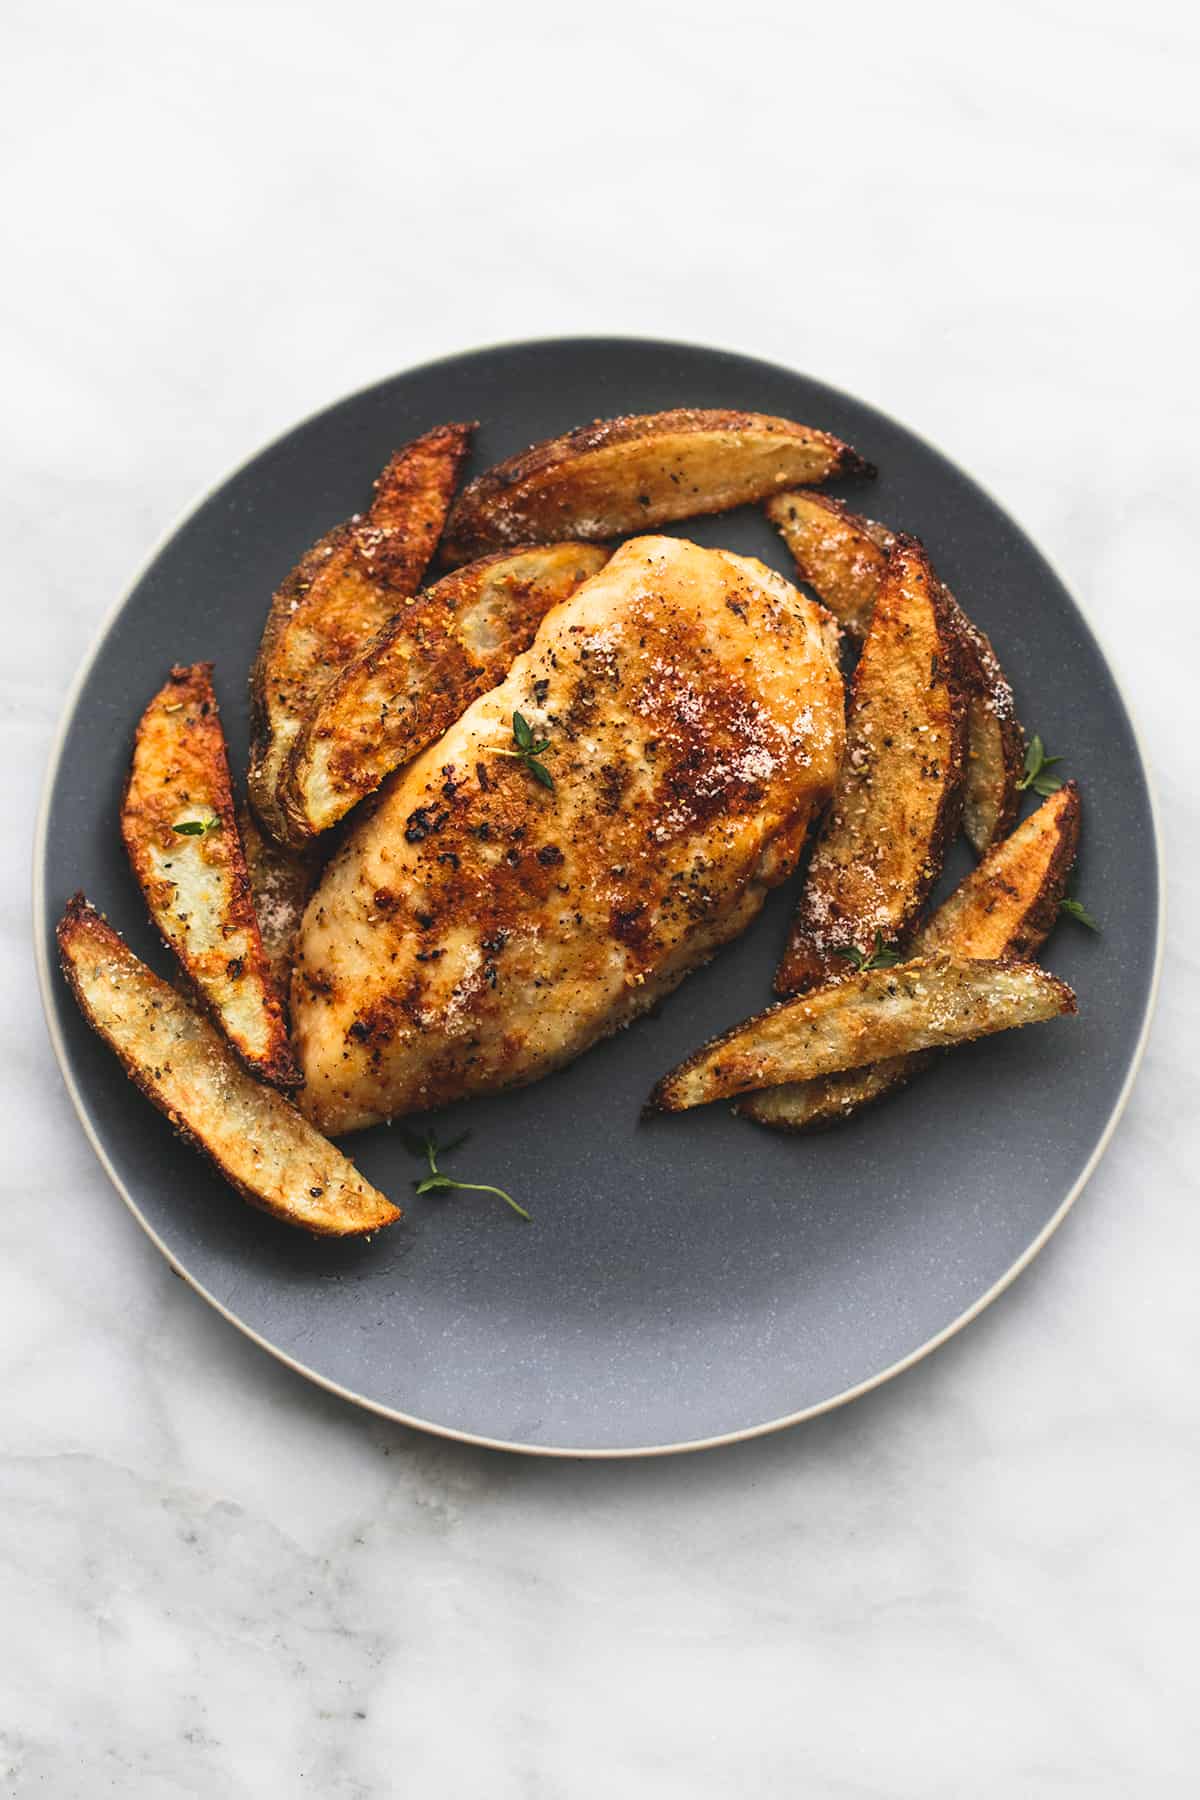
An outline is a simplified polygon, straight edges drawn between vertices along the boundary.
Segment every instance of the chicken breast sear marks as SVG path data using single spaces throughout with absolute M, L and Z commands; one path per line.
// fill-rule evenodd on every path
M 300 1104 L 314 1121 L 334 1133 L 541 1077 L 643 1012 L 754 918 L 769 888 L 791 873 L 811 821 L 831 795 L 844 742 L 843 699 L 833 624 L 785 580 L 756 561 L 671 538 L 646 536 L 623 545 L 605 568 L 547 615 L 530 650 L 516 660 L 503 684 L 477 700 L 444 736 L 392 779 L 326 871 L 302 924 L 293 981 L 293 1019 L 306 1082 Z M 513 712 L 520 710 L 541 742 L 556 786 L 549 792 L 511 752 Z

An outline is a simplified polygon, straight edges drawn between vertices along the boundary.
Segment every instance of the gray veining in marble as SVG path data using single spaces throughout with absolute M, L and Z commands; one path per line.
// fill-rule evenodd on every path
M 5 1163 L 0 1255 L 0 1792 L 54 1796 L 492 1796 L 499 1800 L 810 1795 L 846 1800 L 1185 1795 L 1194 1785 L 1199 1207 L 1194 1063 L 1197 955 L 1195 621 L 1197 28 L 1181 6 L 827 9 L 612 4 L 592 14 L 522 0 L 497 12 L 450 3 L 415 18 L 376 4 L 88 8 L 59 1 L 6 16 L 9 275 L 0 294 L 5 572 L 0 744 L 9 778 L 3 887 Z M 616 330 L 726 344 L 810 370 L 913 424 L 990 487 L 1052 557 L 1106 642 L 1144 732 L 1165 823 L 1171 926 L 1166 977 L 1142 1078 L 1108 1155 L 1064 1229 L 1012 1291 L 936 1357 L 848 1410 L 761 1443 L 656 1465 L 545 1465 L 426 1440 L 343 1407 L 258 1353 L 175 1280 L 116 1200 L 74 1120 L 43 1032 L 29 949 L 28 852 L 41 772 L 69 680 L 101 618 L 153 541 L 198 489 L 298 416 L 381 373 L 483 340 Z

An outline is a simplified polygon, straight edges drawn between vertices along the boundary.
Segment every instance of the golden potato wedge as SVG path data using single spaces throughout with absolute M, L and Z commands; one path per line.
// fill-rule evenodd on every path
M 842 1123 L 857 1114 L 874 1101 L 901 1088 L 936 1060 L 937 1051 L 926 1050 L 887 1058 L 869 1065 L 798 1082 L 788 1082 L 745 1095 L 733 1109 L 737 1114 L 769 1128 L 789 1132 L 815 1130 Z
M 940 951 L 975 959 L 1025 958 L 1034 954 L 1054 926 L 1077 849 L 1080 813 L 1078 790 L 1072 782 L 1054 794 L 1008 838 L 995 846 L 914 936 L 908 954 L 925 956 Z M 793 1131 L 830 1125 L 849 1118 L 869 1103 L 902 1086 L 934 1060 L 934 1051 L 924 1051 L 804 1082 L 786 1084 L 751 1093 L 735 1110 L 763 1125 Z
M 273 837 L 286 835 L 277 788 L 302 723 L 332 679 L 416 591 L 440 535 L 473 426 L 459 423 L 435 428 L 394 454 L 378 481 L 369 511 L 332 530 L 305 555 L 274 596 L 251 678 L 252 730 L 249 791 L 257 815 Z
M 1034 955 L 1054 927 L 1078 849 L 1081 809 L 1078 785 L 1070 781 L 1044 801 L 1009 837 L 993 847 L 915 934 L 912 949 L 923 955 L 943 950 L 972 958 L 1026 958 Z
M 443 734 L 473 700 L 500 682 L 515 657 L 530 645 L 545 614 L 608 561 L 609 549 L 577 542 L 499 552 L 456 571 L 413 599 L 331 683 L 300 732 L 278 791 L 289 841 L 300 844 L 332 826 L 391 773 Z
M 877 596 L 872 621 L 853 680 L 847 726 L 847 747 L 830 811 L 813 850 L 785 955 L 775 978 L 778 992 L 794 993 L 829 979 L 838 969 L 835 953 L 857 946 L 867 953 L 878 939 L 893 941 L 906 934 L 940 872 L 944 851 L 958 823 L 965 752 L 965 705 L 961 684 L 959 639 L 923 549 L 912 539 L 898 537 Z
M 293 948 L 295 936 L 320 869 L 320 861 L 312 855 L 276 843 L 261 830 L 249 806 L 241 806 L 237 812 L 254 909 L 271 973 L 286 1008 L 289 999 Z
M 87 1021 L 116 1054 L 129 1076 L 183 1137 L 208 1155 L 228 1181 L 250 1202 L 283 1221 L 319 1235 L 347 1236 L 372 1232 L 402 1217 L 400 1210 L 364 1180 L 352 1164 L 278 1093 L 247 1074 L 222 1038 L 188 1001 L 145 966 L 80 893 L 68 905 L 57 931 L 63 972 Z
M 277 1085 L 295 1085 L 300 1078 L 289 1043 L 281 992 L 273 977 L 256 917 L 234 809 L 225 741 L 208 663 L 175 667 L 140 719 L 119 819 L 125 848 L 154 923 L 206 1007 L 248 1069 Z
M 964 959 L 943 951 L 889 967 L 865 970 L 803 996 L 784 1001 L 718 1037 L 667 1075 L 656 1087 L 649 1103 L 651 1110 L 678 1111 L 783 1082 L 808 1081 L 892 1057 L 950 1045 L 1076 1011 L 1075 997 L 1068 986 L 1030 962 Z
M 891 530 L 849 510 L 844 503 L 826 495 L 800 491 L 775 495 L 766 503 L 766 515 L 778 529 L 793 558 L 799 578 L 807 584 L 853 638 L 863 639 L 869 626 L 877 593 L 895 540 Z
M 567 539 L 603 540 L 758 500 L 782 488 L 853 474 L 872 475 L 875 471 L 853 449 L 827 433 L 768 415 L 718 410 L 678 409 L 661 413 L 602 420 L 537 445 L 485 472 L 467 485 L 452 508 L 442 547 L 443 560 L 452 567 L 502 547 Z
M 959 635 L 967 694 L 967 756 L 963 788 L 962 824 L 966 836 L 979 855 L 1008 832 L 1019 811 L 1017 780 L 1023 768 L 1024 740 L 1011 690 L 989 639 L 967 616 L 942 583 L 943 595 Z M 852 512 L 842 503 L 825 495 L 801 492 L 777 495 L 765 508 L 791 552 L 800 577 L 837 618 L 850 635 L 861 639 L 869 625 L 875 598 L 895 536 L 887 527 Z
M 988 637 L 967 616 L 944 584 L 942 590 L 960 635 L 968 692 L 967 729 L 967 758 L 963 791 L 962 825 L 965 836 L 980 857 L 1007 834 L 1016 819 L 1020 804 L 1019 778 L 1023 769 L 1025 750 L 1024 733 L 1016 713 L 1013 693 Z

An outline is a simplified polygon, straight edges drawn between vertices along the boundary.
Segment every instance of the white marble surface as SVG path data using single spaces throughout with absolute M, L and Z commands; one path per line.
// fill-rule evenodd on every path
M 8 277 L 3 285 L 4 751 L 9 849 L 3 865 L 5 1159 L 0 1260 L 0 1792 L 73 1796 L 641 1796 L 1171 1796 L 1194 1793 L 1199 1212 L 1196 1174 L 1196 614 L 1197 26 L 1182 5 L 855 6 L 611 4 L 584 14 L 565 6 L 254 5 L 29 0 L 4 14 Z M 1162 1003 L 1140 1084 L 1102 1170 L 1039 1263 L 980 1322 L 920 1368 L 848 1410 L 767 1442 L 652 1466 L 545 1465 L 428 1441 L 337 1404 L 252 1349 L 173 1278 L 117 1202 L 74 1120 L 44 1036 L 29 952 L 27 851 L 42 768 L 66 686 L 100 619 L 149 544 L 199 487 L 301 414 L 383 372 L 481 341 L 593 329 L 719 342 L 800 366 L 868 397 L 936 440 L 1001 496 L 1056 561 L 1105 638 L 1135 704 L 1157 774 L 1172 878 L 1172 931 Z

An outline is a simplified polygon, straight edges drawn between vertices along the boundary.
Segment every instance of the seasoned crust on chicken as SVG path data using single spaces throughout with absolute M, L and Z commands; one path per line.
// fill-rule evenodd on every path
M 843 698 L 833 623 L 784 579 L 755 561 L 669 537 L 633 539 L 547 618 L 502 685 L 477 700 L 441 740 L 393 778 L 331 863 L 305 914 L 293 980 L 293 1021 L 306 1084 L 301 1105 L 324 1129 L 337 1132 L 542 1076 L 643 1012 L 755 917 L 768 889 L 791 873 L 811 820 L 831 794 L 844 743 Z M 555 791 L 540 786 L 513 751 L 512 714 L 519 709 L 547 750 Z

